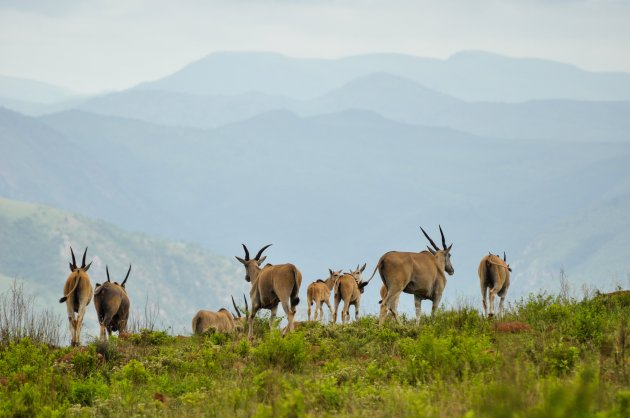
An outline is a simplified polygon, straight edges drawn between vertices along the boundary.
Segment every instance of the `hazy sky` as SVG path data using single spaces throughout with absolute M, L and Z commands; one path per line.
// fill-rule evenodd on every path
M 142 81 L 160 78 L 209 53 L 222 50 L 257 50 L 274 51 L 301 57 L 331 57 L 372 52 L 399 52 L 442 59 L 460 50 L 484 50 L 517 57 L 537 57 L 572 63 L 589 70 L 630 71 L 630 0 L 293 0 L 178 0 L 0 0 L 0 74 L 40 80 L 85 92 L 125 88 Z

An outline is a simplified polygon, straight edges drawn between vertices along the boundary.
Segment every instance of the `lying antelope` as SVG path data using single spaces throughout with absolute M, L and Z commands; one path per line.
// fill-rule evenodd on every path
M 363 282 L 362 277 L 362 273 L 366 267 L 366 263 L 361 267 L 358 266 L 354 271 L 345 274 L 339 278 L 335 287 L 333 322 L 336 324 L 338 307 L 341 301 L 343 300 L 344 304 L 342 309 L 341 316 L 342 323 L 347 323 L 350 319 L 349 311 L 350 305 L 354 305 L 355 315 L 355 320 L 359 318 L 360 299 L 365 287 L 370 281 Z
M 454 275 L 454 270 L 451 264 L 451 252 L 452 244 L 447 247 L 441 225 L 440 230 L 443 248 L 441 250 L 421 227 L 421 231 L 433 247 L 426 246 L 429 251 L 415 252 L 404 252 L 390 251 L 383 255 L 379 260 L 372 275 L 368 281 L 372 279 L 377 269 L 387 293 L 381 292 L 382 300 L 380 310 L 379 324 L 383 323 L 389 311 L 399 321 L 397 310 L 400 295 L 402 292 L 414 295 L 416 318 L 419 322 L 421 314 L 421 303 L 424 298 L 432 301 L 432 315 L 437 310 L 446 282 L 445 270 L 449 275 Z
M 506 260 L 505 251 L 502 259 L 497 255 L 490 253 L 482 258 L 478 268 L 478 273 L 480 280 L 480 284 L 482 295 L 482 300 L 484 315 L 490 317 L 494 317 L 494 300 L 496 295 L 500 296 L 499 311 L 499 315 L 503 317 L 504 307 L 504 302 L 510 283 L 510 272 L 512 271 Z M 490 306 L 488 312 L 486 300 L 487 293 L 489 293 L 489 302 Z
M 330 292 L 336 284 L 338 279 L 342 276 L 341 270 L 335 272 L 329 269 L 329 277 L 325 280 L 318 279 L 317 281 L 310 284 L 307 288 L 307 308 L 308 320 L 311 321 L 311 308 L 313 303 L 315 303 L 315 310 L 314 319 L 315 321 L 323 319 L 323 309 L 322 305 L 325 303 L 330 311 L 332 318 L 333 312 L 330 303 Z
M 131 269 L 131 264 L 122 283 L 111 282 L 107 264 L 106 267 L 107 281 L 101 285 L 98 282 L 95 287 L 94 296 L 94 302 L 100 327 L 100 336 L 101 340 L 107 340 L 115 330 L 121 333 L 126 332 L 130 309 L 130 301 L 126 291 L 125 284 L 129 276 Z
M 202 334 L 211 329 L 216 332 L 231 333 L 242 327 L 246 317 L 241 316 L 241 311 L 236 304 L 233 297 L 232 298 L 233 305 L 235 309 L 236 315 L 234 315 L 228 310 L 224 308 L 220 308 L 218 312 L 203 310 L 197 312 L 192 321 L 192 330 L 193 334 Z M 247 300 L 244 295 L 245 301 L 245 311 L 247 312 L 248 308 L 247 304 Z
M 69 265 L 71 272 L 66 281 L 63 290 L 64 296 L 58 301 L 61 303 L 66 302 L 68 318 L 70 325 L 71 345 L 76 346 L 80 344 L 80 335 L 84 316 L 87 307 L 92 299 L 93 293 L 89 276 L 87 272 L 91 266 L 92 262 L 86 265 L 86 260 L 87 246 L 83 255 L 81 267 L 77 267 L 74 253 L 70 246 L 72 261 Z
M 302 278 L 301 272 L 292 264 L 272 265 L 268 264 L 261 268 L 266 256 L 261 258 L 262 252 L 272 244 L 270 244 L 262 248 L 253 259 L 250 259 L 249 252 L 246 246 L 242 243 L 245 253 L 245 259 L 236 256 L 236 259 L 244 265 L 246 270 L 245 280 L 251 283 L 250 298 L 253 307 L 248 317 L 249 326 L 248 339 L 253 339 L 253 320 L 259 309 L 267 309 L 271 310 L 270 327 L 276 315 L 278 304 L 282 304 L 283 309 L 287 316 L 288 323 L 283 331 L 283 335 L 293 329 L 293 322 L 299 300 L 298 296 Z

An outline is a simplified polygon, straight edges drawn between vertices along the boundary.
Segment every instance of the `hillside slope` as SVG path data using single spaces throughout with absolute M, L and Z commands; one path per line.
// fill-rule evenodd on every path
M 0 199 L 0 273 L 0 291 L 7 289 L 13 279 L 24 280 L 27 292 L 34 292 L 42 305 L 65 316 L 65 306 L 58 303 L 65 280 L 68 276 L 69 246 L 73 247 L 78 258 L 88 245 L 88 260 L 94 260 L 89 272 L 93 284 L 106 280 L 105 265 L 108 265 L 113 280 L 121 280 L 131 262 L 133 267 L 127 286 L 132 304 L 133 315 L 142 317 L 147 300 L 150 306 L 158 305 L 160 310 L 158 322 L 165 326 L 172 326 L 175 332 L 188 333 L 190 327 L 189 322 L 198 308 L 213 309 L 231 306 L 230 293 L 240 298 L 243 291 L 248 289 L 243 278 L 242 268 L 234 261 L 212 254 L 198 246 L 155 238 L 145 234 L 129 232 L 107 223 L 48 207 L 4 199 Z M 92 332 L 98 328 L 95 313 L 92 303 L 88 309 L 87 326 Z

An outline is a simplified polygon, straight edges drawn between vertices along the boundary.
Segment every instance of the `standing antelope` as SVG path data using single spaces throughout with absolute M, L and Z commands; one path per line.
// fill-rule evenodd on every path
M 494 300 L 496 295 L 500 296 L 499 311 L 499 315 L 503 317 L 504 307 L 504 302 L 510 283 L 510 272 L 512 271 L 506 260 L 505 251 L 502 259 L 497 255 L 490 253 L 482 258 L 478 268 L 478 273 L 480 280 L 480 284 L 482 295 L 482 299 L 484 315 L 490 317 L 494 317 Z M 486 297 L 489 289 L 489 314 L 487 308 Z
M 318 279 L 317 281 L 310 284 L 307 288 L 307 306 L 308 320 L 311 321 L 311 308 L 314 301 L 315 305 L 315 310 L 314 319 L 315 321 L 323 319 L 323 304 L 327 305 L 330 311 L 332 318 L 333 312 L 329 300 L 331 291 L 336 284 L 338 279 L 342 276 L 341 270 L 335 272 L 329 269 L 329 277 L 325 280 Z
M 115 282 L 111 282 L 107 264 L 106 264 L 107 281 L 101 285 L 98 282 L 95 287 L 94 296 L 94 302 L 100 327 L 100 336 L 101 340 L 107 340 L 115 330 L 121 333 L 126 332 L 130 309 L 130 301 L 126 291 L 125 284 L 129 276 L 131 269 L 131 264 L 122 283 Z
M 80 343 L 80 335 L 84 316 L 87 307 L 92 299 L 93 293 L 89 276 L 87 273 L 92 263 L 91 261 L 87 266 L 86 261 L 87 246 L 83 255 L 81 267 L 77 267 L 74 253 L 71 247 L 72 263 L 69 263 L 71 273 L 66 280 L 63 291 L 64 295 L 59 301 L 61 303 L 66 302 L 68 318 L 70 324 L 71 346 L 78 346 Z M 75 319 L 75 312 L 77 315 Z
M 301 272 L 292 264 L 272 265 L 268 264 L 261 268 L 266 256 L 261 258 L 262 252 L 272 244 L 262 247 L 253 260 L 249 258 L 249 252 L 246 246 L 242 243 L 245 253 L 245 259 L 236 256 L 237 260 L 245 266 L 246 272 L 245 280 L 251 283 L 250 298 L 253 307 L 248 319 L 249 325 L 248 339 L 253 339 L 253 320 L 259 309 L 271 309 L 270 327 L 276 315 L 278 304 L 282 304 L 283 309 L 287 316 L 288 323 L 283 331 L 283 335 L 293 329 L 293 322 L 299 300 L 298 296 L 302 278 Z
M 342 323 L 347 323 L 350 319 L 349 309 L 352 304 L 355 309 L 355 320 L 359 318 L 359 312 L 361 295 L 364 291 L 365 286 L 369 285 L 369 281 L 364 282 L 362 279 L 362 273 L 366 267 L 366 263 L 360 268 L 358 264 L 357 267 L 354 271 L 345 274 L 339 278 L 335 287 L 333 322 L 336 324 L 338 307 L 342 299 L 344 303 L 341 314 Z
M 389 251 L 380 258 L 372 275 L 368 281 L 372 279 L 377 269 L 386 289 L 386 293 L 381 302 L 379 324 L 383 323 L 389 311 L 399 321 L 397 310 L 399 299 L 401 292 L 413 294 L 415 303 L 416 318 L 419 323 L 421 312 L 421 300 L 426 299 L 433 301 L 432 314 L 437 310 L 446 282 L 445 270 L 449 275 L 454 275 L 454 270 L 451 264 L 451 252 L 452 244 L 447 247 L 441 225 L 440 230 L 443 249 L 439 248 L 422 228 L 421 229 L 433 248 L 427 246 L 429 251 L 415 252 L 405 252 Z M 385 293 L 381 289 L 381 295 Z

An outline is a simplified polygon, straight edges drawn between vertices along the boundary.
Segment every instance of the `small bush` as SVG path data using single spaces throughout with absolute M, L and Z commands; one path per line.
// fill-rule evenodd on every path
M 134 334 L 131 336 L 131 340 L 134 344 L 141 345 L 163 345 L 175 339 L 163 331 L 151 331 L 147 329 L 143 329 L 139 334 Z
M 288 371 L 300 371 L 306 362 L 308 355 L 303 334 L 297 332 L 289 333 L 283 338 L 279 332 L 274 330 L 269 335 L 259 346 L 252 350 L 252 354 L 258 365 L 264 368 L 276 367 Z
M 91 379 L 84 381 L 74 381 L 71 383 L 70 396 L 70 402 L 84 406 L 92 406 L 96 398 L 102 397 L 106 397 L 108 393 L 108 387 L 104 384 Z
M 122 369 L 122 376 L 131 382 L 138 384 L 142 383 L 146 383 L 148 381 L 149 375 L 143 364 L 138 361 L 134 359 L 128 362 Z
M 579 348 L 572 346 L 567 346 L 562 343 L 558 343 L 547 349 L 545 355 L 545 362 L 548 368 L 555 374 L 562 375 L 571 372 L 574 368 L 579 355 Z

